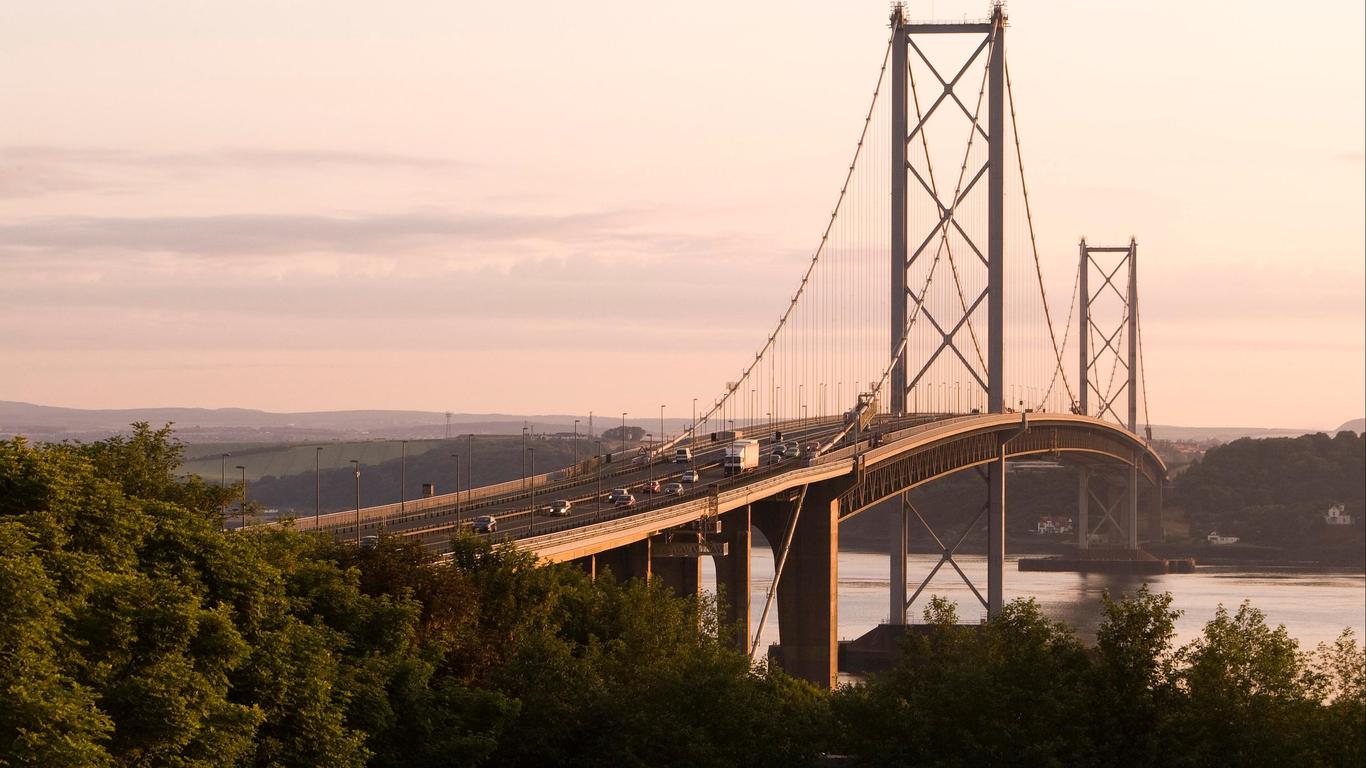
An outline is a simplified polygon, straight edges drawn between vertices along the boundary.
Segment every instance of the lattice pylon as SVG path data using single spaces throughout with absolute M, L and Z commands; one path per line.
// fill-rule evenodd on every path
M 891 344 L 890 411 L 901 414 L 918 408 L 913 392 L 938 364 L 962 370 L 965 383 L 982 389 L 990 412 L 1004 412 L 1004 272 L 1003 268 L 1005 11 L 997 4 L 989 21 L 945 24 L 909 22 L 900 3 L 893 8 L 892 78 Z M 967 135 L 961 163 L 951 175 L 952 187 L 935 170 L 927 136 L 928 121 L 942 109 L 968 118 Z M 966 59 L 952 69 L 937 67 L 922 44 L 927 37 L 958 34 L 983 35 Z M 987 223 L 985 237 L 964 225 L 963 205 L 984 182 L 987 188 Z M 913 64 L 921 62 L 940 89 L 927 108 L 922 109 Z M 911 195 L 923 198 L 931 209 L 929 226 L 913 232 L 908 225 Z M 970 110 L 960 93 L 975 65 L 985 60 L 985 68 Z M 953 299 L 936 303 L 928 294 L 933 281 L 953 282 Z M 987 317 L 985 356 L 974 319 L 984 304 Z M 911 330 L 927 347 L 924 359 L 912 359 L 909 346 Z M 973 160 L 973 148 L 986 145 L 986 161 Z M 986 127 L 981 114 L 984 94 L 987 101 Z M 917 156 L 923 153 L 924 167 L 917 167 Z

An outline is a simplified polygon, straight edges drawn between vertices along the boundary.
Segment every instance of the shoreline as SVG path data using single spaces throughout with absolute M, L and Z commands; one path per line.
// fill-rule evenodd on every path
M 1307 569 L 1330 568 L 1366 574 L 1366 553 L 1353 553 L 1357 557 L 1318 556 L 1302 551 L 1287 551 L 1266 547 L 1242 547 L 1234 551 L 1227 551 L 1223 548 L 1174 544 L 1144 545 L 1144 550 L 1158 557 L 1167 559 L 1194 558 L 1196 566 L 1303 568 Z M 1029 556 L 1068 555 L 1075 552 L 1075 547 L 1069 543 L 1028 539 L 1007 538 L 1006 549 L 1010 555 Z M 864 542 L 840 543 L 840 550 L 865 554 L 887 554 L 887 549 Z M 911 555 L 939 555 L 943 551 L 915 542 L 907 549 Z

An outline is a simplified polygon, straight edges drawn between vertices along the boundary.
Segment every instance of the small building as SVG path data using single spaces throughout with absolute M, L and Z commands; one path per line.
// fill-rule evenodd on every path
M 1342 503 L 1332 504 L 1324 514 L 1324 523 L 1331 526 L 1349 526 L 1353 525 L 1354 519 L 1352 515 L 1345 514 L 1345 507 Z
M 1227 545 L 1236 543 L 1240 540 L 1239 537 L 1229 536 L 1222 536 L 1216 531 L 1211 531 L 1206 538 L 1207 543 L 1217 546 L 1220 545 Z
M 1068 534 L 1074 531 L 1072 518 L 1063 516 L 1041 516 L 1036 522 L 1036 529 L 1032 532 L 1037 535 Z

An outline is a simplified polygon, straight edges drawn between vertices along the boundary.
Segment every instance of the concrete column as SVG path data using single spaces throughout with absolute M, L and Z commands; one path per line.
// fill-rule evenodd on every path
M 724 633 L 729 632 L 734 635 L 735 647 L 745 653 L 749 652 L 753 634 L 750 617 L 751 605 L 751 515 L 749 506 L 721 515 L 721 538 L 728 546 L 728 554 L 723 557 L 714 557 L 723 638 L 729 637 Z
M 648 539 L 602 552 L 596 556 L 598 567 L 610 570 L 619 581 L 625 581 L 634 578 L 649 579 L 651 574 L 651 543 Z
M 998 458 L 989 465 L 988 478 L 988 509 L 987 518 L 988 558 L 987 589 L 988 615 L 993 618 L 999 614 L 1004 604 L 1003 589 L 1005 546 L 1006 473 L 1005 450 L 1003 445 L 999 450 Z
M 1164 542 L 1164 532 L 1162 524 L 1162 518 L 1163 496 L 1161 484 L 1159 483 L 1148 490 L 1148 537 L 1149 541 L 1160 543 Z
M 701 573 L 700 557 L 656 557 L 652 555 L 650 567 L 651 578 L 659 580 L 677 596 L 686 597 L 694 597 L 698 596 Z
M 1127 487 L 1127 507 L 1125 517 L 1126 547 L 1130 550 L 1138 550 L 1138 531 L 1139 485 L 1137 462 L 1137 456 L 1134 457 L 1135 463 L 1130 465 L 1128 472 Z
M 1089 468 L 1083 464 L 1078 466 L 1078 512 L 1076 524 L 1078 537 L 1077 544 L 1079 549 L 1084 550 L 1089 549 L 1090 524 L 1089 519 L 1090 485 Z
M 889 551 L 890 557 L 890 583 L 888 623 L 894 625 L 906 625 L 907 581 L 907 553 L 909 533 L 909 514 L 907 496 L 903 495 L 895 499 L 896 508 L 890 517 L 891 530 Z
M 572 564 L 584 571 L 589 576 L 590 580 L 596 580 L 596 555 L 590 555 L 572 560 Z
M 789 673 L 820 686 L 833 688 L 837 682 L 838 664 L 837 614 L 838 610 L 837 580 L 838 576 L 838 494 L 847 486 L 847 482 L 832 481 L 810 486 L 795 527 L 785 568 L 777 592 L 780 647 L 777 662 Z M 754 518 L 774 547 L 776 560 L 780 555 L 788 516 L 765 514 L 762 524 L 760 512 L 756 510 Z M 768 533 L 776 527 L 776 535 Z

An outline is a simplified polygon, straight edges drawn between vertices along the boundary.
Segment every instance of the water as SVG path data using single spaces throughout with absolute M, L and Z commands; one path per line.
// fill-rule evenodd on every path
M 1141 576 L 1017 571 L 1016 557 L 1006 559 L 1005 598 L 1035 597 L 1046 616 L 1069 623 L 1085 641 L 1092 642 L 1101 618 L 1100 597 L 1108 589 L 1112 595 L 1135 591 L 1146 582 L 1154 592 L 1171 592 L 1174 608 L 1183 612 L 1176 624 L 1178 645 L 1198 638 L 1220 603 L 1233 611 L 1244 599 L 1265 613 L 1269 625 L 1283 624 L 1304 650 L 1335 639 L 1345 627 L 1353 630 L 1359 643 L 1366 637 L 1366 574 L 1345 569 L 1314 569 L 1243 566 L 1198 567 L 1196 573 Z M 878 553 L 841 552 L 839 558 L 839 638 L 854 639 L 888 618 L 889 556 Z M 939 595 L 955 601 L 960 620 L 971 622 L 985 617 L 985 609 L 952 568 L 945 564 L 911 609 L 910 621 L 919 622 L 923 605 L 930 595 Z M 757 626 L 772 578 L 773 559 L 768 546 L 752 547 L 752 623 Z M 980 555 L 962 555 L 955 559 L 985 597 L 986 559 Z M 910 555 L 908 597 L 939 560 L 937 555 Z M 765 623 L 760 648 L 778 640 L 776 604 Z M 708 558 L 703 558 L 704 587 L 714 591 L 714 571 Z

